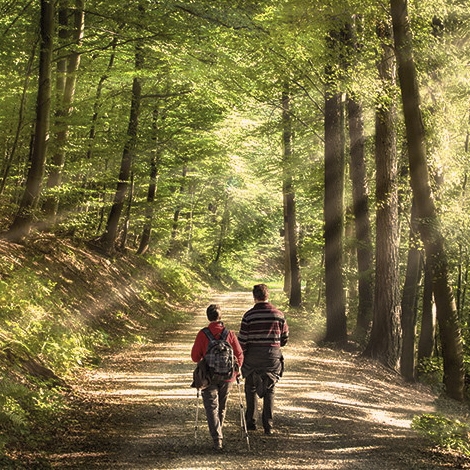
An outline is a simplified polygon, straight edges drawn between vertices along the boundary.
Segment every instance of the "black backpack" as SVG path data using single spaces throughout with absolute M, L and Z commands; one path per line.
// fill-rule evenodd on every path
M 234 360 L 233 349 L 227 340 L 229 332 L 225 327 L 219 338 L 217 340 L 206 326 L 203 330 L 209 340 L 207 351 L 205 356 L 205 360 L 212 381 L 221 381 L 230 379 L 233 376 L 235 364 Z

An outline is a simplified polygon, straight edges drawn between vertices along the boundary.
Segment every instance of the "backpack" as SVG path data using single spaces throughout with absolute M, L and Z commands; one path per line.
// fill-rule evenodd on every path
M 233 375 L 234 371 L 234 358 L 232 346 L 228 343 L 227 339 L 229 332 L 225 327 L 219 338 L 217 340 L 206 326 L 203 330 L 209 340 L 207 351 L 205 356 L 205 360 L 207 364 L 210 376 L 212 381 L 221 381 L 230 379 Z
M 210 380 L 209 372 L 205 358 L 202 358 L 198 363 L 193 373 L 193 381 L 190 386 L 199 390 L 203 390 L 208 387 L 211 383 L 211 378 Z

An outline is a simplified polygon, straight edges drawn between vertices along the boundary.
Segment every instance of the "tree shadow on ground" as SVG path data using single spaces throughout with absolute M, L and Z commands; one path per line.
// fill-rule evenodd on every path
M 86 390 L 76 408 L 75 424 L 66 430 L 57 444 L 56 453 L 48 456 L 51 468 L 80 470 L 126 469 L 139 470 L 162 469 L 238 469 L 345 469 L 428 470 L 470 468 L 468 459 L 433 451 L 428 442 L 410 428 L 410 420 L 417 413 L 434 411 L 436 397 L 425 387 L 405 383 L 396 375 L 371 362 L 346 353 L 317 348 L 307 341 L 290 345 L 285 349 L 286 371 L 276 390 L 275 436 L 266 436 L 260 431 L 249 432 L 249 449 L 240 424 L 240 412 L 243 408 L 243 391 L 235 385 L 229 399 L 226 423 L 224 427 L 224 452 L 213 453 L 201 400 L 190 386 L 194 365 L 189 360 L 190 349 L 199 328 L 206 325 L 203 308 L 189 328 L 170 334 L 164 341 L 135 347 L 113 356 L 83 384 Z M 231 294 L 212 300 L 226 306 L 224 317 L 227 327 L 237 330 L 240 319 L 250 300 L 246 293 Z

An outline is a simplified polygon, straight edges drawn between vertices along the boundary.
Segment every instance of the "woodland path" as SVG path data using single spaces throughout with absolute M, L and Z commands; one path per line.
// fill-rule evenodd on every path
M 224 427 L 225 449 L 221 454 L 213 452 L 202 405 L 199 401 L 199 426 L 197 443 L 195 439 L 196 391 L 189 387 L 194 366 L 190 359 L 190 350 L 197 331 L 207 324 L 204 306 L 198 309 L 193 321 L 184 330 L 170 333 L 150 343 L 133 347 L 119 354 L 110 356 L 100 368 L 87 374 L 77 386 L 82 390 L 84 408 L 77 418 L 77 422 L 47 459 L 52 468 L 81 470 L 226 469 L 351 469 L 389 470 L 470 468 L 470 460 L 433 450 L 426 441 L 410 428 L 410 422 L 415 413 L 436 411 L 441 401 L 427 387 L 406 384 L 397 376 L 376 365 L 347 353 L 318 348 L 299 331 L 292 328 L 290 342 L 284 349 L 287 370 L 277 387 L 275 421 L 276 435 L 267 437 L 260 431 L 250 432 L 250 451 L 240 432 L 240 402 L 236 385 L 229 399 L 227 421 Z M 222 305 L 224 324 L 237 332 L 241 316 L 252 303 L 250 292 L 234 292 L 214 295 L 210 302 Z

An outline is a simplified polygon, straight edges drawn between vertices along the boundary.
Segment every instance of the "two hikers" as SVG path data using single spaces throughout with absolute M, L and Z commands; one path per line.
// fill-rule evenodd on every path
M 283 360 L 281 349 L 287 342 L 289 333 L 288 326 L 283 313 L 273 306 L 269 301 L 269 292 L 266 284 L 256 284 L 252 291 L 255 305 L 244 314 L 241 322 L 238 339 L 233 332 L 229 331 L 226 339 L 233 349 L 233 354 L 245 380 L 245 397 L 247 406 L 245 415 L 247 430 L 255 430 L 257 425 L 258 403 L 258 397 L 263 398 L 262 424 L 266 435 L 273 434 L 273 415 L 275 386 L 283 371 Z M 222 429 L 228 395 L 233 381 L 238 378 L 239 372 L 235 370 L 232 377 L 224 381 L 216 381 L 202 391 L 203 401 L 205 409 L 210 433 L 214 443 L 214 450 L 222 449 L 223 434 Z M 215 305 L 210 305 L 207 310 L 207 317 L 210 322 L 209 328 L 215 338 L 219 339 L 225 328 L 221 320 L 220 308 Z M 210 341 L 203 329 L 198 332 L 192 350 L 191 355 L 193 362 L 198 362 L 205 356 Z

